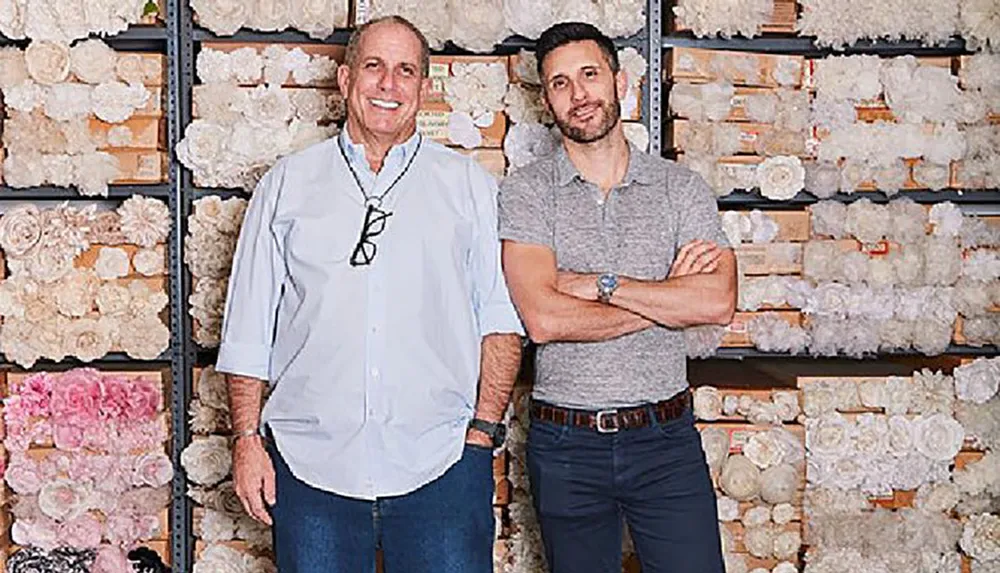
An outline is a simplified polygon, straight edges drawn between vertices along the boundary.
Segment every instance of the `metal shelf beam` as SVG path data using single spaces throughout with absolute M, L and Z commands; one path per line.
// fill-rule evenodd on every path
M 812 57 L 835 55 L 870 54 L 888 56 L 894 56 L 910 54 L 918 56 L 950 56 L 971 54 L 962 38 L 953 38 L 943 45 L 937 46 L 926 46 L 918 41 L 860 41 L 841 50 L 836 50 L 817 46 L 812 37 L 796 36 L 779 36 L 765 35 L 753 38 L 734 38 L 728 39 L 712 37 L 699 38 L 690 33 L 674 33 L 662 36 L 661 47 L 666 49 L 679 47 L 737 51 L 749 51 L 766 53 L 802 55 Z
M 134 195 L 141 195 L 163 199 L 167 199 L 170 195 L 172 189 L 168 182 L 164 184 L 134 185 L 109 185 L 108 197 L 100 196 L 85 196 L 80 194 L 74 189 L 62 187 L 46 186 L 26 188 L 12 188 L 6 185 L 0 186 L 0 201 L 11 200 L 55 200 L 78 201 L 99 201 L 119 199 L 126 199 Z
M 805 359 L 852 358 L 840 355 L 832 357 L 814 356 L 802 353 L 798 354 L 767 352 L 760 351 L 755 348 L 719 348 L 714 356 L 703 360 L 725 359 L 740 360 L 746 358 Z M 950 345 L 943 355 L 929 356 L 914 350 L 910 351 L 882 352 L 874 355 L 869 355 L 860 360 L 875 360 L 888 357 L 919 357 L 932 358 L 947 355 L 970 356 L 995 356 L 1000 355 L 1000 351 L 995 347 L 977 347 L 958 345 Z
M 958 204 L 969 205 L 1000 205 L 1000 190 L 981 190 L 911 191 L 903 191 L 890 197 L 880 192 L 859 192 L 851 194 L 838 193 L 828 199 L 846 203 L 852 203 L 865 197 L 875 203 L 886 203 L 899 197 L 906 197 L 918 203 L 936 203 L 948 201 Z M 726 196 L 718 198 L 717 202 L 720 207 L 763 208 L 772 210 L 789 209 L 796 209 L 816 203 L 823 200 L 803 191 L 787 201 L 775 201 L 762 196 L 759 191 L 737 191 Z

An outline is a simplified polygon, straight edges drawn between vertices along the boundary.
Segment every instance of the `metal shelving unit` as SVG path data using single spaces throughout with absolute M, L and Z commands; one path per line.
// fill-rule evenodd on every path
M 886 203 L 898 197 L 906 197 L 918 203 L 930 204 L 947 201 L 964 205 L 1000 205 L 1000 190 L 952 190 L 932 191 L 916 190 L 914 191 L 902 191 L 898 194 L 890 197 L 880 192 L 859 192 L 851 194 L 838 193 L 827 199 L 847 203 L 852 203 L 864 197 L 875 203 Z M 774 210 L 789 209 L 797 209 L 822 200 L 809 193 L 801 192 L 794 197 L 784 201 L 775 201 L 762 196 L 759 191 L 736 191 L 729 195 L 721 197 L 717 201 L 720 207 L 754 208 Z
M 796 359 L 809 359 L 813 358 L 822 359 L 835 358 L 861 360 L 877 360 L 883 358 L 906 357 L 927 357 L 916 350 L 887 352 L 877 354 L 867 355 L 863 358 L 858 359 L 840 355 L 832 357 L 822 357 L 801 353 L 797 354 L 760 351 L 754 348 L 719 348 L 714 357 L 707 360 L 719 359 L 738 360 L 749 358 Z M 969 356 L 996 356 L 998 351 L 989 347 L 977 347 L 953 344 L 946 349 L 945 355 Z
M 123 200 L 137 194 L 167 200 L 171 194 L 172 189 L 169 183 L 166 184 L 128 185 L 110 185 L 107 196 L 82 196 L 74 189 L 62 187 L 47 186 L 27 188 L 12 188 L 5 185 L 0 187 L 0 200 L 57 200 L 86 201 Z

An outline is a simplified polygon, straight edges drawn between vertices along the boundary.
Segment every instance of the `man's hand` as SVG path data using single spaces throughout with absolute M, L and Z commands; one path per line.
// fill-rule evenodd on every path
M 695 240 L 682 246 L 679 250 L 672 265 L 668 278 L 677 278 L 690 275 L 711 273 L 717 269 L 723 251 L 719 246 L 712 242 L 700 240 Z
M 582 274 L 566 271 L 559 271 L 557 274 L 557 290 L 567 295 L 583 300 L 596 301 L 598 297 L 597 279 L 598 275 L 592 274 Z
M 272 520 L 264 505 L 275 505 L 275 474 L 272 462 L 264 447 L 261 436 L 245 436 L 237 439 L 233 445 L 232 454 L 232 470 L 234 478 L 234 489 L 244 508 L 251 517 L 267 525 L 272 525 Z
M 477 429 L 471 428 L 467 431 L 465 443 L 469 445 L 473 445 L 488 448 L 493 448 L 493 442 L 489 435 Z

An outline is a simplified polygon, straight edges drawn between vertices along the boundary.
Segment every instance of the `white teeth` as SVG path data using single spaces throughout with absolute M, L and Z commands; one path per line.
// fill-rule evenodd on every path
M 371 99 L 370 102 L 377 107 L 385 109 L 395 109 L 399 107 L 401 103 L 397 102 L 387 101 L 385 100 Z

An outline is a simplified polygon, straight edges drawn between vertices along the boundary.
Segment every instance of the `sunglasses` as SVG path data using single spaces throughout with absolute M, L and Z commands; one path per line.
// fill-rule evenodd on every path
M 393 213 L 384 211 L 369 204 L 366 212 L 363 226 L 360 238 L 354 249 L 349 261 L 352 266 L 359 266 L 370 265 L 374 259 L 377 251 L 377 246 L 371 239 L 381 234 L 385 229 L 386 221 Z

